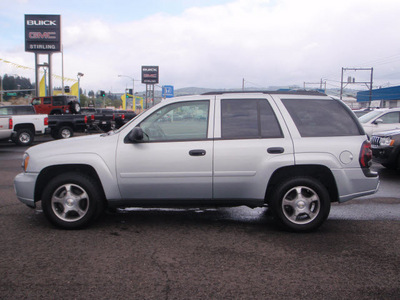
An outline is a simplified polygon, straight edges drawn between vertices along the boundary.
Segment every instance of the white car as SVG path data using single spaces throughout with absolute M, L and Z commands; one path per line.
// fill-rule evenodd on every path
M 364 129 L 366 134 L 370 137 L 375 133 L 385 131 L 392 130 L 400 128 L 400 108 L 393 108 L 391 109 L 377 109 L 370 112 L 360 117 L 359 116 L 359 120 L 362 125 Z

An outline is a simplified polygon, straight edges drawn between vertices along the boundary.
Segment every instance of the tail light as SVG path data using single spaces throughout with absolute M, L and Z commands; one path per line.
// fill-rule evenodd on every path
M 45 117 L 44 120 L 44 125 L 47 126 L 48 126 L 48 117 Z
M 87 114 L 86 116 L 85 114 L 84 119 L 85 124 L 87 124 Z
M 368 168 L 371 166 L 372 160 L 372 156 L 371 143 L 368 141 L 364 141 L 361 148 L 359 160 L 361 168 Z
M 13 122 L 12 118 L 9 118 L 9 129 L 13 129 Z
M 124 119 L 125 121 L 125 115 L 123 113 L 121 117 L 123 121 Z
M 95 120 L 95 118 L 94 114 L 92 114 L 90 119 L 93 121 Z

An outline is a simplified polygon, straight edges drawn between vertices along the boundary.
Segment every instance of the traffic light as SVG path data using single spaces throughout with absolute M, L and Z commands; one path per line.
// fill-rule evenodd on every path
M 70 93 L 70 87 L 69 86 L 65 86 L 64 89 L 65 94 L 66 93 Z
M 105 95 L 105 91 L 100 91 L 100 95 L 101 97 L 105 97 L 106 93 Z

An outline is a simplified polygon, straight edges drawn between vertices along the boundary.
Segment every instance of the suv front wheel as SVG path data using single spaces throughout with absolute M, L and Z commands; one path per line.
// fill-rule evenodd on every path
M 309 177 L 294 177 L 296 178 L 291 178 L 279 184 L 273 193 L 271 201 L 271 208 L 279 223 L 286 229 L 297 232 L 312 231 L 319 227 L 328 217 L 330 210 L 330 197 L 324 185 L 316 179 Z
M 100 215 L 104 209 L 104 203 L 102 194 L 96 181 L 85 175 L 74 172 L 62 174 L 52 179 L 44 189 L 42 196 L 42 206 L 44 214 L 50 222 L 59 227 L 66 229 L 78 229 L 86 226 Z

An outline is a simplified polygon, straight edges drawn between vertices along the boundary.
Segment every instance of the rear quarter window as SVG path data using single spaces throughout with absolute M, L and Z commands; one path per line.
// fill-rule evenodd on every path
M 362 135 L 364 132 L 353 114 L 343 104 L 336 100 L 332 99 L 281 99 L 284 105 L 290 114 L 302 137 L 318 137 L 341 136 L 349 136 Z

